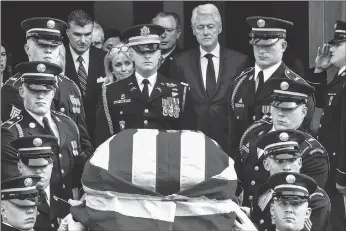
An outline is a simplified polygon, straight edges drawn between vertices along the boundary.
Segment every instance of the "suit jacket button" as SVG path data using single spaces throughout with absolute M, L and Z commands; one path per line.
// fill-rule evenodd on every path
M 146 120 L 144 120 L 144 124 L 147 125 L 148 123 L 148 121 Z

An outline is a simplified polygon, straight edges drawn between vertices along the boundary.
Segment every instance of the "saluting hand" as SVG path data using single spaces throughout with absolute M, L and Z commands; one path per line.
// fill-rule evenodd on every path
M 257 229 L 255 226 L 244 211 L 238 207 L 237 206 L 234 210 L 238 219 L 239 220 L 235 220 L 233 227 L 234 227 L 234 230 L 239 231 L 257 231 Z
M 315 61 L 315 73 L 319 73 L 322 72 L 330 67 L 331 51 L 330 52 L 331 45 L 327 44 L 324 44 L 321 50 L 321 47 L 318 47 L 317 54 Z

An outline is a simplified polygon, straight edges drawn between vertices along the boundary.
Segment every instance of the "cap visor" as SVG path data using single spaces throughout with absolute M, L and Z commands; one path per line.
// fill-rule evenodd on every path
M 295 159 L 301 156 L 296 152 L 292 152 L 294 153 L 285 153 L 273 155 L 272 154 L 268 156 L 271 156 L 272 159 L 278 160 L 282 160 Z
M 252 45 L 256 45 L 269 46 L 275 44 L 277 42 L 278 42 L 279 39 L 278 38 L 270 39 L 252 38 L 254 39 L 250 40 L 250 44 Z
M 49 91 L 54 89 L 54 86 L 53 85 L 41 84 L 26 84 L 26 85 L 30 90 L 37 91 Z
M 26 164 L 27 166 L 38 167 L 42 167 L 46 166 L 50 164 L 49 160 L 44 158 L 38 158 L 36 159 L 28 159 L 27 163 Z
M 335 38 L 331 40 L 327 43 L 331 45 L 337 44 L 341 42 L 346 41 L 346 38 Z
M 298 107 L 300 105 L 295 102 L 288 102 L 276 101 L 272 101 L 271 105 L 274 107 L 278 108 L 287 109 L 293 109 Z
M 37 205 L 36 202 L 26 199 L 25 200 L 15 199 L 11 199 L 10 201 L 15 204 L 19 206 L 33 206 Z

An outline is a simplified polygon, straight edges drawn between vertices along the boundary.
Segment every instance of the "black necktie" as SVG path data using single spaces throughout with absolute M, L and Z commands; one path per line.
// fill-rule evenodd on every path
M 84 97 L 86 93 L 87 79 L 87 73 L 85 67 L 84 69 L 83 61 L 84 61 L 82 57 L 80 55 L 77 60 L 79 63 L 78 73 L 77 73 L 79 78 L 81 89 L 82 87 L 82 93 Z
M 53 136 L 55 136 L 55 135 L 49 124 L 47 117 L 43 117 L 43 123 L 44 127 L 49 134 Z
M 258 74 L 258 84 L 256 92 L 259 92 L 262 87 L 263 87 L 264 83 L 264 78 L 263 71 L 260 71 Z
M 42 208 L 44 208 L 44 210 L 49 211 L 49 207 L 48 200 L 46 192 L 42 189 L 40 190 L 39 191 L 39 203 Z
M 143 100 L 147 102 L 149 98 L 149 93 L 148 84 L 150 83 L 148 79 L 143 79 L 142 83 L 144 84 L 143 91 L 142 89 L 142 94 Z
M 211 99 L 215 90 L 216 85 L 216 81 L 214 65 L 212 59 L 214 55 L 209 53 L 204 56 L 208 59 L 208 62 L 206 74 L 206 88 L 207 94 L 210 100 L 210 97 Z

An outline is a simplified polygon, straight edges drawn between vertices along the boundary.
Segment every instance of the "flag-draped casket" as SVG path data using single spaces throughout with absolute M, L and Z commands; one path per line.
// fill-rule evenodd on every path
M 234 209 L 238 206 L 233 201 L 237 184 L 237 178 L 234 168 L 234 162 L 226 153 L 222 151 L 218 144 L 200 132 L 192 131 L 170 131 L 151 129 L 127 129 L 110 138 L 98 147 L 90 160 L 86 163 L 82 178 L 82 182 L 85 193 L 85 203 L 71 208 L 71 213 L 75 219 L 91 230 L 107 230 L 111 231 L 134 230 L 144 231 L 155 230 L 209 230 L 231 230 L 235 217 Z

